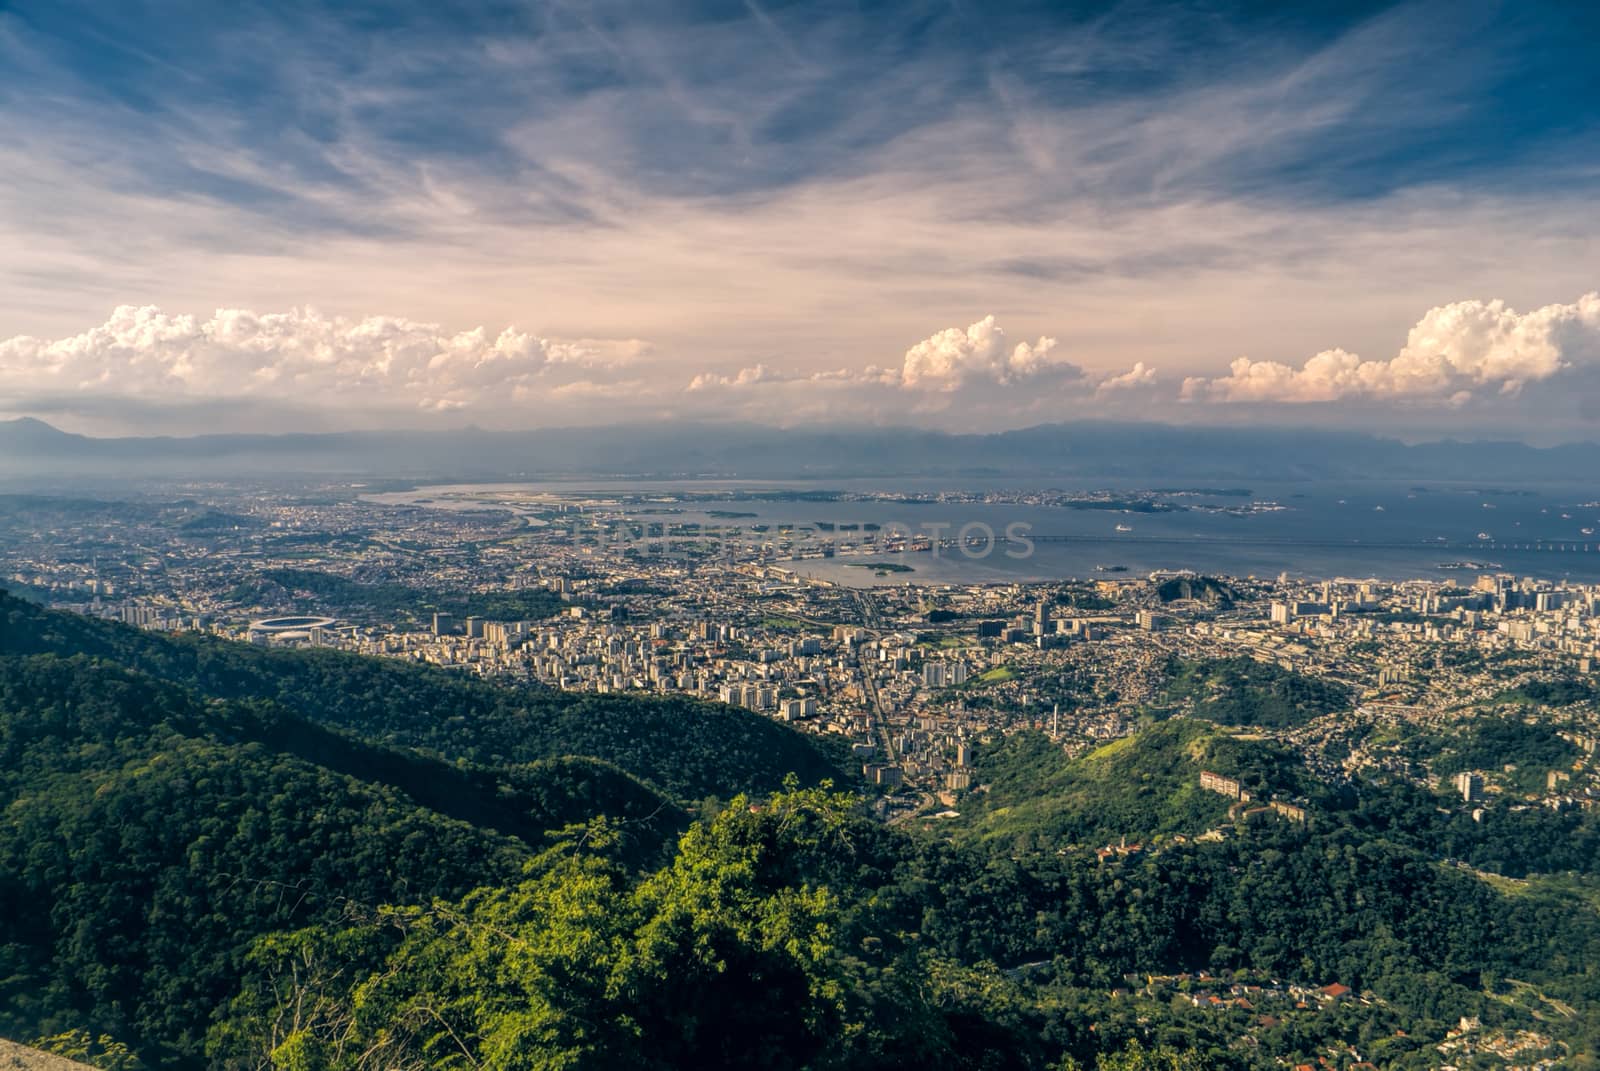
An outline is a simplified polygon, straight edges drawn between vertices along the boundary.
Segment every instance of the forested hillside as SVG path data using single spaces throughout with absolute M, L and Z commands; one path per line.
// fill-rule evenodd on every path
M 1137 840 L 1157 834 L 1200 834 L 1224 819 L 1232 800 L 1200 788 L 1198 778 L 1202 769 L 1235 779 L 1261 799 L 1275 794 L 1296 798 L 1312 788 L 1292 756 L 1259 740 L 1239 739 L 1200 719 L 1179 719 L 1107 744 L 1072 761 L 1042 733 L 1019 733 L 980 751 L 979 777 L 985 787 L 967 803 L 959 829 L 1002 843 L 1045 839 L 1052 844 L 1094 842 L 1127 837 Z
M 230 594 L 235 601 L 249 605 L 287 605 L 300 612 L 327 611 L 350 617 L 394 619 L 397 615 L 419 621 L 436 612 L 463 618 L 469 615 L 502 620 L 534 620 L 548 617 L 564 606 L 558 595 L 542 588 L 486 593 L 448 592 L 431 591 L 396 583 L 362 583 L 333 574 L 312 570 L 279 568 L 262 571 L 250 581 L 239 585 Z
M 554 693 L 496 687 L 427 668 L 317 652 L 270 651 L 196 637 L 168 637 L 60 613 L 0 595 L 0 1032 L 27 1039 L 86 1026 L 136 1045 L 155 1066 L 198 1064 L 211 1015 L 238 985 L 240 964 L 256 936 L 339 919 L 356 904 L 419 904 L 516 877 L 525 862 L 564 828 L 608 816 L 618 824 L 598 851 L 621 867 L 654 866 L 688 819 L 678 801 L 775 787 L 792 770 L 814 779 L 840 772 L 804 738 L 746 712 L 699 704 L 626 698 L 581 702 Z
M 0 612 L 0 1033 L 31 1042 L 71 1033 L 129 1046 L 147 1067 L 301 1070 L 586 1068 L 1273 1068 L 1327 1058 L 1330 1066 L 1442 1067 L 1448 1033 L 1466 1015 L 1490 1031 L 1538 1037 L 1562 1066 L 1591 1067 L 1600 1042 L 1600 868 L 1592 818 L 1531 812 L 1476 823 L 1442 814 L 1430 798 L 1382 784 L 1320 785 L 1292 755 L 1239 732 L 1181 717 L 1073 760 L 1042 734 L 1021 734 L 981 747 L 976 789 L 958 801 L 959 818 L 890 828 L 844 785 L 814 786 L 833 766 L 803 738 L 737 710 L 621 697 L 603 703 L 497 687 L 418 667 L 151 635 L 5 600 Z M 1201 769 L 1238 779 L 1256 797 L 1298 800 L 1304 822 L 1197 787 Z
M 241 742 L 223 722 L 235 719 L 195 697 L 146 677 L 80 659 L 0 657 L 0 804 L 0 1032 L 26 1038 L 87 1025 L 137 1046 L 154 1065 L 196 1054 L 213 1009 L 236 986 L 238 964 L 255 937 L 275 929 L 338 919 L 346 899 L 420 902 L 514 876 L 533 847 L 516 838 L 432 812 L 391 786 L 342 774 L 256 742 Z
M 1172 660 L 1165 675 L 1167 682 L 1162 693 L 1163 703 L 1220 724 L 1282 728 L 1299 725 L 1330 712 L 1350 709 L 1353 692 L 1344 685 L 1300 674 L 1271 663 L 1244 657 L 1193 661 Z
M 1566 1066 L 1582 1066 L 1594 1050 L 1600 918 L 1579 896 L 1546 887 L 1507 895 L 1480 878 L 1335 824 L 1325 830 L 1273 821 L 1247 823 L 1222 841 L 1178 844 L 1106 860 L 1091 852 L 999 852 L 894 833 L 861 814 L 853 797 L 801 789 L 730 809 L 687 833 L 668 867 L 640 877 L 578 849 L 545 853 L 515 885 L 482 888 L 457 902 L 371 912 L 331 932 L 321 927 L 259 945 L 241 994 L 212 1036 L 212 1054 L 230 1067 L 501 1067 L 801 1068 L 1155 1066 L 1269 1068 L 1335 1051 L 1391 1067 L 1437 1067 L 1445 1062 L 1435 1045 L 1466 1015 L 1494 1029 L 1548 1031 Z M 277 1012 L 291 993 L 300 1014 L 291 1026 Z M 292 965 L 312 964 L 315 982 L 292 981 Z
M 445 758 L 494 765 L 524 763 L 561 755 L 585 755 L 609 761 L 677 797 L 730 796 L 741 791 L 771 791 L 792 771 L 808 783 L 845 776 L 837 764 L 809 738 L 746 711 L 678 698 L 574 695 L 537 687 L 510 687 L 424 666 L 328 651 L 273 650 L 193 635 L 161 635 L 69 614 L 53 613 L 15 598 L 0 596 L 0 650 L 17 654 L 87 655 L 108 660 L 212 698 L 268 701 L 311 722 L 397 747 L 425 749 Z

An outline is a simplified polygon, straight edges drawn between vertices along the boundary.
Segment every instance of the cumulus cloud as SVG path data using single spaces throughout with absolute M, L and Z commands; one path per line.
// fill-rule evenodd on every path
M 784 378 L 774 373 L 764 365 L 758 364 L 740 370 L 732 376 L 710 373 L 703 373 L 695 376 L 686 389 L 692 392 L 702 391 L 717 388 L 735 388 L 746 387 L 765 382 L 771 382 Z
M 992 313 L 965 329 L 947 328 L 914 345 L 906 352 L 899 376 L 899 384 L 908 389 L 950 392 L 975 382 L 1008 385 L 1048 373 L 1073 378 L 1081 377 L 1081 369 L 1051 355 L 1058 344 L 1055 339 L 1043 336 L 1032 342 L 1023 341 L 1011 346 Z
M 445 411 L 524 396 L 554 370 L 612 367 L 637 359 L 648 347 L 636 340 L 551 340 L 508 327 L 496 333 L 482 327 L 452 333 L 435 324 L 379 315 L 357 320 L 325 316 L 309 309 L 263 314 L 241 309 L 220 309 L 207 319 L 165 312 L 154 306 L 120 306 L 103 324 L 73 336 L 51 340 L 22 335 L 0 341 L 0 390 L 11 392 L 92 392 L 141 397 L 262 398 L 328 400 L 359 397 L 362 402 Z
M 1127 390 L 1154 384 L 1157 379 L 1156 369 L 1139 360 L 1126 372 L 1116 375 L 1109 376 L 1101 380 L 1097 387 L 1097 392 L 1102 394 L 1120 390 Z
M 1600 362 L 1600 293 L 1592 292 L 1569 304 L 1553 304 L 1521 314 L 1501 301 L 1464 301 L 1433 308 L 1412 328 L 1403 349 L 1390 360 L 1366 360 L 1341 348 L 1320 352 L 1298 368 L 1276 361 L 1256 361 L 1242 357 L 1232 362 L 1228 376 L 1214 378 L 1190 377 L 1182 386 L 1185 399 L 1236 402 L 1322 402 L 1358 398 L 1464 405 L 1483 390 L 1513 395 L 1530 383 L 1546 381 L 1575 366 Z
M 742 368 L 730 375 L 707 372 L 696 375 L 684 390 L 688 392 L 701 392 L 719 389 L 736 390 L 765 386 L 791 385 L 865 387 L 891 385 L 897 374 L 872 366 L 861 369 L 842 368 L 810 372 L 774 369 L 762 363 Z
M 705 373 L 695 376 L 688 386 L 687 391 L 748 388 L 760 385 L 800 383 L 890 388 L 910 392 L 948 393 L 978 387 L 1007 387 L 1025 381 L 1050 377 L 1067 380 L 1082 379 L 1082 369 L 1055 356 L 1056 340 L 1047 336 L 1010 345 L 1005 332 L 992 314 L 964 329 L 944 329 L 908 348 L 899 367 L 866 366 L 858 369 L 843 368 L 809 373 L 776 371 L 762 364 L 744 368 L 732 375 Z

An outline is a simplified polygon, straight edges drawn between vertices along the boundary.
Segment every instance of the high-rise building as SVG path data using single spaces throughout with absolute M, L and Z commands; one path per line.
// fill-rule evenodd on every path
M 814 698 L 789 699 L 782 704 L 781 709 L 784 719 L 788 721 L 794 721 L 817 714 L 817 703 Z
M 1202 771 L 1199 776 L 1199 783 L 1201 788 L 1236 799 L 1245 799 L 1246 795 L 1239 781 L 1210 771 Z
M 1482 776 L 1478 773 L 1470 771 L 1465 771 L 1455 775 L 1452 782 L 1457 791 L 1459 791 L 1464 801 L 1473 802 L 1483 798 L 1483 790 L 1484 784 Z

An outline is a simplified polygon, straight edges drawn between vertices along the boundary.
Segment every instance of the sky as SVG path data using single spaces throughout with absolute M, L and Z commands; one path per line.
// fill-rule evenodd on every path
M 0 411 L 96 434 L 478 426 L 512 428 L 671 420 L 923 426 L 968 431 L 1087 419 L 1343 427 L 1413 438 L 1600 439 L 1600 6 L 1571 2 L 1307 3 L 647 2 L 191 2 L 0 0 Z

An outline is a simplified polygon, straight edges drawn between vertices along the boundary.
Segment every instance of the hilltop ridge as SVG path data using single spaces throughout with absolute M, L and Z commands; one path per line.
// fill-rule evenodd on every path
M 962 826 L 973 836 L 992 841 L 1024 840 L 1055 845 L 1202 833 L 1224 820 L 1233 801 L 1199 786 L 1203 770 L 1237 780 L 1257 798 L 1303 796 L 1314 790 L 1297 758 L 1267 742 L 1231 733 L 1203 719 L 1172 719 L 1071 759 L 1043 732 L 1016 733 L 980 750 L 975 778 L 981 789 L 965 798 Z
M 41 607 L 0 592 L 0 652 L 100 658 L 217 700 L 267 700 L 310 723 L 403 749 L 420 749 L 447 760 L 503 766 L 574 754 L 607 761 L 685 800 L 775 789 L 792 772 L 806 784 L 829 778 L 843 783 L 848 774 L 810 738 L 748 711 L 676 697 L 584 695 L 480 681 L 437 668 L 323 650 L 299 651 L 265 649 L 192 634 L 165 635 Z
M 0 421 L 0 473 L 16 478 L 73 475 L 102 479 L 112 474 L 233 474 L 332 473 L 424 479 L 512 479 L 543 475 L 810 478 L 892 475 L 1290 480 L 1319 479 L 1367 480 L 1375 473 L 1403 479 L 1561 479 L 1600 467 L 1600 445 L 1584 442 L 1542 448 L 1514 442 L 1445 440 L 1413 444 L 1358 432 L 1276 427 L 1245 428 L 1089 421 L 1041 425 L 993 433 L 963 433 L 903 427 L 774 428 L 745 424 L 670 424 L 494 430 L 477 428 L 98 438 L 62 432 L 40 420 Z

